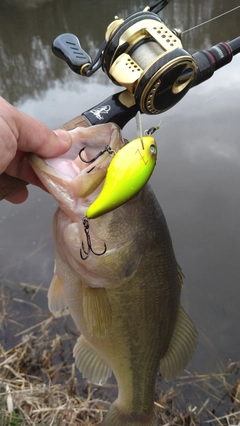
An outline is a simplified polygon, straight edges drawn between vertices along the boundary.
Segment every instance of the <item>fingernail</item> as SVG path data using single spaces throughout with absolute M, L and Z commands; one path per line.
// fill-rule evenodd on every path
M 58 137 L 60 139 L 64 142 L 70 144 L 71 142 L 71 137 L 69 133 L 65 130 L 61 129 L 56 129 L 58 130 L 54 130 L 54 132 Z

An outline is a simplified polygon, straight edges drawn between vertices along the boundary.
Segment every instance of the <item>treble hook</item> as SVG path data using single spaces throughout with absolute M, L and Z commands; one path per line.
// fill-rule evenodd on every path
M 104 249 L 102 252 L 98 253 L 96 252 L 92 249 L 91 240 L 89 229 L 89 222 L 87 218 L 85 216 L 82 220 L 84 228 L 85 236 L 86 234 L 87 246 L 88 247 L 87 251 L 85 250 L 83 242 L 82 243 L 82 248 L 80 248 L 80 256 L 82 260 L 86 260 L 89 256 L 91 251 L 94 255 L 100 256 L 104 254 L 105 254 L 107 248 L 105 241 L 104 243 Z M 83 254 L 83 253 L 86 255 L 85 257 Z
M 82 157 L 81 153 L 85 150 L 86 147 L 82 148 L 79 152 L 79 156 L 82 162 L 83 161 L 85 163 L 91 163 L 93 162 L 103 154 L 106 152 L 108 152 L 110 155 L 115 154 L 115 151 L 113 150 L 112 149 L 109 145 L 106 145 L 104 149 L 105 150 L 100 151 L 95 157 L 90 160 L 86 160 Z

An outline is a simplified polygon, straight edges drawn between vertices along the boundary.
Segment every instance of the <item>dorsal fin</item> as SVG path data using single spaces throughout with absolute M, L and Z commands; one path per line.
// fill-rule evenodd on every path
M 177 263 L 177 267 L 178 281 L 180 289 L 181 292 L 181 287 L 183 286 L 184 280 L 185 277 L 181 268 Z

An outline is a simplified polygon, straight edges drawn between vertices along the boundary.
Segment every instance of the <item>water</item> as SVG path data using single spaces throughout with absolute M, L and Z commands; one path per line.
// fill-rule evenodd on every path
M 217 71 L 211 79 L 190 91 L 178 105 L 160 116 L 143 116 L 143 129 L 159 124 L 161 118 L 161 128 L 156 135 L 158 143 L 158 158 L 157 167 L 152 178 L 152 184 L 166 216 L 172 237 L 176 255 L 186 277 L 182 296 L 183 304 L 199 331 L 199 343 L 193 359 L 187 368 L 192 372 L 205 373 L 222 371 L 228 360 L 239 361 L 240 334 L 239 330 L 240 316 L 239 303 L 240 297 L 239 274 L 240 230 L 240 186 L 239 109 L 240 80 L 239 76 L 240 56 L 235 56 L 231 64 Z M 64 32 L 72 32 L 80 38 L 82 45 L 93 58 L 104 38 L 105 28 L 116 14 L 123 18 L 146 4 L 142 1 L 122 0 L 120 4 L 111 0 L 93 0 L 87 3 L 76 0 L 0 0 L 0 94 L 17 107 L 51 127 L 55 128 L 105 99 L 119 89 L 100 71 L 87 80 L 72 73 L 66 64 L 54 57 L 51 52 L 51 43 L 56 36 Z M 52 216 L 57 204 L 50 196 L 39 189 L 30 186 L 30 195 L 26 202 L 18 206 L 2 201 L 0 208 L 0 256 L 2 292 L 2 327 L 0 333 L 0 340 L 7 347 L 17 343 L 21 337 L 16 335 L 32 324 L 48 316 L 46 291 L 40 289 L 34 297 L 24 296 L 21 283 L 25 282 L 46 288 L 51 280 L 54 259 L 51 231 Z M 239 0 L 201 2 L 190 0 L 173 0 L 160 15 L 171 28 L 176 27 L 186 30 L 239 5 Z M 239 36 L 240 8 L 227 15 L 183 34 L 183 47 L 192 53 L 200 49 L 208 48 L 221 41 L 227 41 Z M 132 121 L 124 128 L 124 136 L 129 139 L 136 137 L 136 124 Z

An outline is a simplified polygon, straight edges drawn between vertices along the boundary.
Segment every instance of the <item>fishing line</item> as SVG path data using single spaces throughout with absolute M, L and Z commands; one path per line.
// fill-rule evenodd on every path
M 140 111 L 138 111 L 135 118 L 136 119 L 137 135 L 140 139 L 143 135 L 142 128 L 141 116 Z
M 142 140 L 143 135 L 142 126 L 141 115 L 140 111 L 138 111 L 135 117 L 136 121 L 137 133 L 139 139 L 141 140 L 142 148 L 144 151 L 144 147 L 143 138 Z
M 229 90 L 233 87 L 240 84 L 240 79 L 239 81 L 232 84 L 226 88 L 222 90 L 216 94 L 199 103 L 194 105 L 193 107 L 196 108 L 200 107 L 221 95 Z M 173 118 L 162 124 L 161 123 L 161 128 L 162 128 L 169 125 L 177 120 L 177 118 L 180 118 L 179 115 L 176 119 L 176 117 Z M 229 105 L 226 102 L 225 101 L 225 106 Z
M 210 97 L 204 101 L 203 101 L 197 105 L 195 106 L 200 106 L 209 101 L 215 98 L 224 93 L 230 89 L 234 86 L 238 85 L 240 84 L 240 80 L 236 82 L 226 88 L 214 95 Z
M 239 9 L 240 7 L 240 5 L 236 7 L 231 9 L 208 20 L 188 29 L 184 31 L 182 31 L 182 34 L 185 34 L 210 22 L 220 18 Z M 224 89 L 216 94 L 201 102 L 194 106 L 196 107 L 200 106 L 206 103 L 220 95 L 224 93 L 228 90 L 232 88 L 234 86 L 240 83 L 240 79 L 239 81 L 232 84 L 225 89 Z M 166 127 L 164 126 L 168 125 L 176 120 L 176 118 L 174 118 L 161 125 L 161 127 Z
M 218 96 L 223 94 L 228 91 L 235 86 L 240 84 L 240 80 L 234 83 L 233 83 L 224 89 L 212 96 L 194 105 L 193 107 L 196 108 L 200 107 L 210 101 L 218 97 Z M 167 125 L 168 125 L 176 120 L 176 118 L 175 117 L 163 124 L 161 124 L 161 128 L 166 126 Z M 226 102 L 225 101 L 225 106 L 227 106 Z
M 202 23 L 190 28 L 191 29 L 188 29 L 182 32 L 182 34 L 184 34 L 193 30 L 199 27 L 201 27 L 201 26 L 213 21 L 214 20 L 221 18 L 221 17 L 226 15 L 234 11 L 235 11 L 240 8 L 240 5 L 236 7 L 219 15 L 217 15 L 217 16 L 210 19 Z
M 194 105 L 194 108 L 196 108 L 200 107 L 206 103 L 216 98 L 224 93 L 228 91 L 235 86 L 240 84 L 240 80 L 234 83 L 233 83 L 224 89 L 212 96 Z M 169 121 L 161 125 L 161 127 L 165 127 L 165 126 L 170 124 L 171 123 L 177 119 L 175 118 L 174 118 Z M 225 105 L 227 105 L 226 102 Z
M 182 34 L 185 34 L 204 25 L 229 14 L 239 9 L 240 9 L 240 5 L 220 14 L 206 21 L 196 25 L 184 31 L 182 31 Z M 240 83 L 240 79 L 239 81 L 232 84 L 231 85 L 205 100 L 200 102 L 196 105 L 193 107 L 197 107 L 202 105 L 210 101 L 220 95 L 224 93 L 232 87 Z M 136 123 L 138 136 L 142 141 L 142 134 L 143 136 L 142 130 L 141 115 L 142 114 L 138 113 L 135 118 L 136 118 Z M 161 123 L 161 127 L 165 127 L 165 126 L 170 124 L 176 120 L 176 118 L 173 118 L 162 124 Z M 152 128 L 151 128 L 144 132 L 145 135 L 150 130 L 151 132 Z M 159 125 L 155 128 L 153 129 L 158 129 L 160 122 Z

